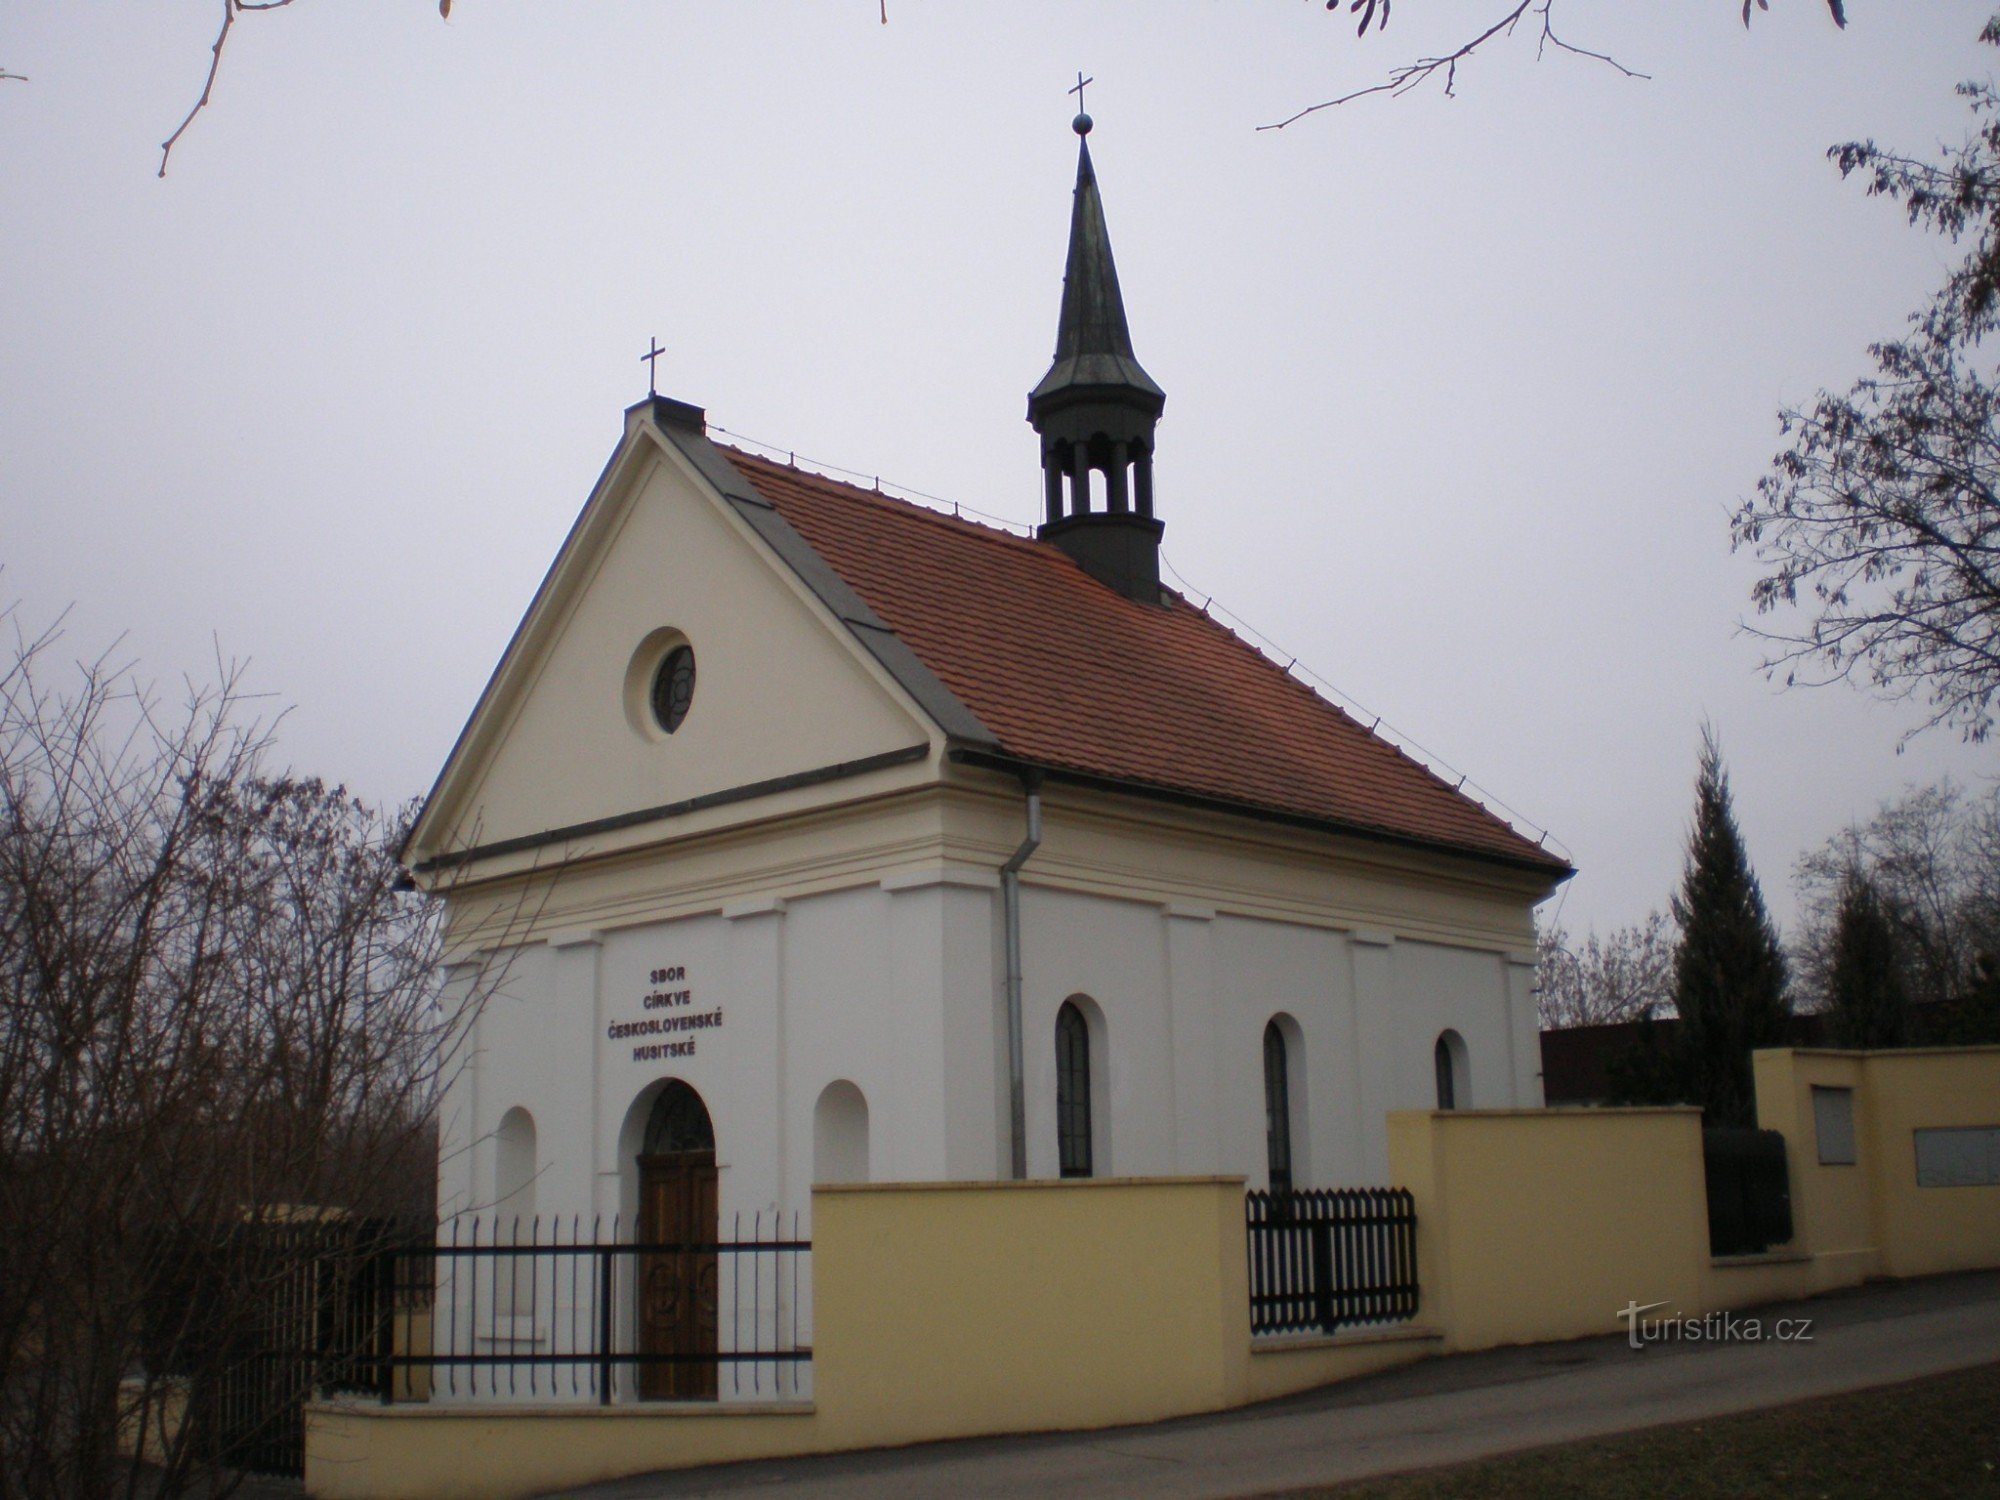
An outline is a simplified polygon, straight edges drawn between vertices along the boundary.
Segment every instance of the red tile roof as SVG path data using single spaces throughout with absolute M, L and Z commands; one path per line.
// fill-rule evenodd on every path
M 1178 594 L 1164 608 L 1138 603 L 1095 581 L 1055 547 L 717 445 L 747 480 L 990 731 L 1008 755 L 1037 765 L 1187 794 L 1564 872 L 1568 866 L 1332 704 Z

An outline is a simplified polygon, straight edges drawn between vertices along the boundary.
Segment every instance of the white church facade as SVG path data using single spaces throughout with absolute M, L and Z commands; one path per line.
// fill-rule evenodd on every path
M 657 396 L 640 403 L 444 768 L 404 851 L 414 878 L 449 901 L 450 997 L 478 996 L 443 1112 L 440 1212 L 556 1216 L 658 1237 L 712 1238 L 737 1215 L 809 1213 L 813 1183 L 1222 1174 L 1298 1189 L 1386 1179 L 1385 1111 L 1419 1106 L 1539 1106 L 1533 907 L 1570 873 L 1564 863 L 1359 724 L 1159 580 L 1152 437 L 1165 399 L 1133 356 L 1087 144 L 1080 159 L 1056 362 L 1029 400 L 1042 451 L 1046 522 L 1028 539 L 718 444 L 698 409 Z

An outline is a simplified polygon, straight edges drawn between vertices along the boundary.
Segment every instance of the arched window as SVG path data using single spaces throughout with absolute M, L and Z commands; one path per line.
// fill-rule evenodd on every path
M 1056 1030 L 1058 1135 L 1060 1175 L 1066 1178 L 1093 1175 L 1093 1134 L 1089 1027 L 1082 1010 L 1074 1003 L 1066 1000 L 1058 1012 Z
M 1438 1109 L 1449 1110 L 1470 1107 L 1469 1067 L 1465 1044 L 1457 1031 L 1448 1029 L 1439 1035 L 1434 1048 L 1434 1064 Z
M 1270 1192 L 1290 1192 L 1294 1186 L 1291 1129 L 1291 1096 L 1287 1039 L 1275 1017 L 1266 1026 L 1263 1038 L 1263 1051 L 1268 1177 Z
M 860 1183 L 869 1181 L 869 1122 L 867 1102 L 859 1087 L 846 1080 L 836 1080 L 821 1092 L 814 1111 L 813 1180 L 817 1183 Z
M 647 1124 L 641 1154 L 647 1157 L 676 1156 L 688 1153 L 713 1153 L 715 1144 L 712 1124 L 706 1106 L 694 1089 L 679 1080 L 671 1080 L 653 1103 Z

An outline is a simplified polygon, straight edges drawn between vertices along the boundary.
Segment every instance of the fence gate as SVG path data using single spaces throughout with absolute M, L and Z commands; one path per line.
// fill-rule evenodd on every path
M 1417 1312 L 1416 1217 L 1412 1193 L 1398 1187 L 1288 1192 L 1250 1192 L 1246 1199 L 1252 1333 L 1261 1334 L 1314 1330 L 1330 1333 L 1346 1325 L 1406 1321 Z
M 1777 1131 L 1719 1127 L 1703 1131 L 1703 1149 L 1711 1255 L 1723 1256 L 1761 1253 L 1794 1237 L 1785 1138 Z

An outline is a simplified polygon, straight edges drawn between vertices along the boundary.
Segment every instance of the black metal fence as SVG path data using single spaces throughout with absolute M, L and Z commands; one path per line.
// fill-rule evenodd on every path
M 1418 1306 L 1415 1208 L 1411 1192 L 1397 1187 L 1269 1193 L 1252 1190 L 1246 1200 L 1252 1333 L 1263 1334 L 1315 1330 L 1329 1333 L 1347 1325 L 1404 1321 L 1415 1316 Z
M 376 1328 L 374 1391 L 381 1401 L 454 1397 L 612 1401 L 619 1399 L 698 1399 L 720 1395 L 783 1398 L 804 1394 L 804 1369 L 809 1363 L 810 1241 L 801 1237 L 798 1213 L 762 1212 L 732 1217 L 728 1238 L 698 1243 L 620 1243 L 620 1223 L 582 1220 L 452 1221 L 432 1245 L 389 1252 L 386 1280 L 394 1290 Z
M 735 1215 L 726 1238 L 700 1243 L 619 1243 L 619 1221 L 460 1219 L 440 1226 L 349 1222 L 242 1226 L 171 1237 L 146 1322 L 146 1366 L 186 1392 L 189 1436 L 205 1456 L 250 1472 L 302 1475 L 305 1404 L 331 1395 L 359 1393 L 387 1402 L 459 1398 L 571 1401 L 801 1397 L 809 1377 L 810 1241 L 801 1238 L 798 1214 Z
M 178 1229 L 154 1236 L 146 1260 L 151 1270 L 141 1353 L 149 1374 L 186 1393 L 184 1438 L 202 1459 L 253 1472 L 298 1475 L 303 1467 L 303 1407 L 313 1397 L 343 1391 L 373 1391 L 377 1377 L 373 1357 L 390 1251 L 428 1238 L 431 1227 L 383 1220 L 330 1217 Z
M 1703 1130 L 1703 1148 L 1711 1255 L 1722 1256 L 1762 1253 L 1793 1238 L 1793 1229 L 1785 1137 L 1777 1131 L 1725 1128 Z

